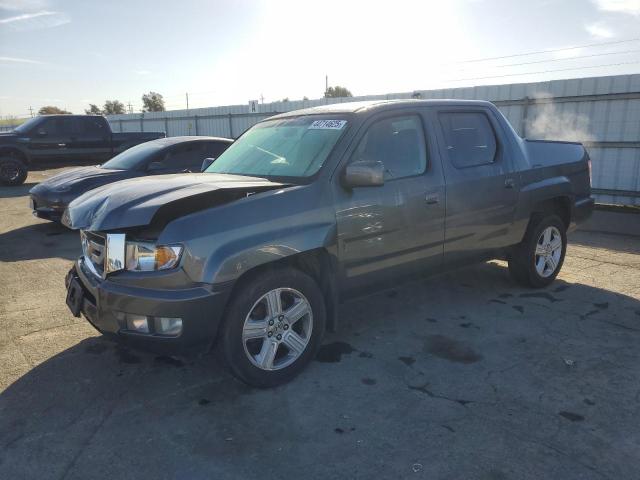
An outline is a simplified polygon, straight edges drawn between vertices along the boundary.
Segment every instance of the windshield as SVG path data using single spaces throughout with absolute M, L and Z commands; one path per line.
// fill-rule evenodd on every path
M 134 170 L 142 168 L 153 155 L 165 147 L 164 143 L 151 141 L 137 145 L 126 150 L 102 165 L 100 168 L 116 170 Z
M 13 130 L 16 132 L 21 133 L 25 133 L 27 132 L 41 121 L 43 119 L 40 117 L 35 117 L 28 120 L 20 125 Z
M 205 172 L 220 173 L 262 177 L 280 177 L 305 178 L 314 175 L 321 167 L 347 126 L 347 120 L 336 118 L 323 118 L 316 115 L 264 121 L 254 126 L 244 134 L 223 153 Z

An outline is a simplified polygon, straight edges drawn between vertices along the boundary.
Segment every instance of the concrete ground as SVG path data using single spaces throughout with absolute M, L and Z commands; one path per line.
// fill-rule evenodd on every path
M 32 217 L 27 206 L 27 189 L 52 171 L 32 172 L 25 187 L 0 189 L 0 479 L 154 478 L 158 479 L 347 478 L 510 479 L 640 479 L 640 238 L 583 231 L 573 235 L 562 274 L 550 288 L 536 292 L 513 285 L 502 262 L 491 262 L 404 286 L 346 304 L 342 312 L 342 331 L 328 336 L 316 361 L 292 383 L 272 390 L 253 390 L 231 378 L 212 358 L 182 359 L 155 356 L 127 349 L 101 338 L 83 319 L 75 319 L 66 308 L 63 277 L 80 249 L 77 234 Z

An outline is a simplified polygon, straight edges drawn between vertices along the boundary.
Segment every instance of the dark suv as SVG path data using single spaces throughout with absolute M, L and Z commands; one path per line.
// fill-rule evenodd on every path
M 315 356 L 326 328 L 337 328 L 337 304 L 348 297 L 409 278 L 488 258 L 507 258 L 513 278 L 526 285 L 543 288 L 554 280 L 562 265 L 566 248 L 566 232 L 591 213 L 589 158 L 582 145 L 575 143 L 522 140 L 492 104 L 474 101 L 420 101 L 416 100 L 340 104 L 281 114 L 253 126 L 233 144 L 203 173 L 128 180 L 94 190 L 73 201 L 63 217 L 64 224 L 81 230 L 83 253 L 67 276 L 67 302 L 75 316 L 82 313 L 100 332 L 162 349 L 189 351 L 217 343 L 233 373 L 251 385 L 272 386 L 291 379 Z

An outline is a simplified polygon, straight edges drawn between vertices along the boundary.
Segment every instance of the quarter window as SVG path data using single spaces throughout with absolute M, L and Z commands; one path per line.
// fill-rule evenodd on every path
M 394 117 L 377 121 L 370 126 L 355 151 L 351 161 L 381 161 L 385 167 L 385 179 L 392 179 L 412 176 L 424 173 L 426 166 L 426 148 L 422 123 L 417 115 Z
M 488 118 L 484 113 L 476 112 L 465 112 L 453 113 L 439 113 L 439 118 L 443 131 L 449 158 L 452 164 L 457 168 L 464 168 L 490 164 L 495 161 L 497 146 L 495 135 Z

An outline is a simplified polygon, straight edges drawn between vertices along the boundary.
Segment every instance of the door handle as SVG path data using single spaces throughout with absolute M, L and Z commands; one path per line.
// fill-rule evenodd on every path
M 512 189 L 515 187 L 515 183 L 514 179 L 510 178 L 505 179 L 504 187 L 508 189 Z
M 438 204 L 439 202 L 439 195 L 436 193 L 432 193 L 434 194 L 427 194 L 425 198 L 427 204 L 429 205 Z
M 58 147 L 66 147 L 66 144 L 64 143 L 58 143 Z

